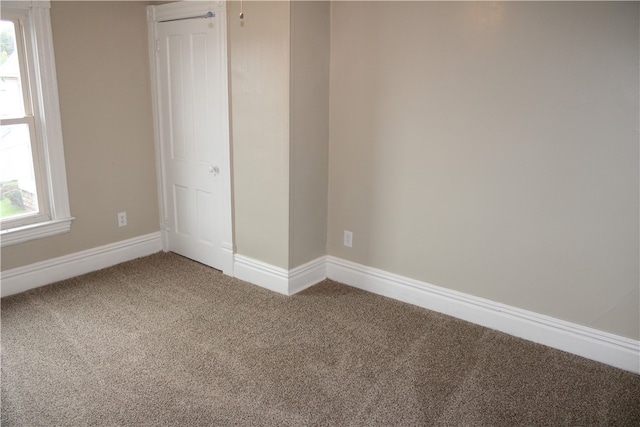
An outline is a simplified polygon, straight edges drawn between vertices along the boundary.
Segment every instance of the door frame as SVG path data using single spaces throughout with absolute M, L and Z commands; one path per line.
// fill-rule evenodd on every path
M 160 106 L 162 101 L 159 83 L 158 26 L 159 22 L 172 19 L 180 19 L 201 16 L 211 12 L 215 14 L 220 44 L 220 62 L 224 70 L 220 75 L 220 88 L 225 97 L 224 104 L 226 108 L 220 121 L 223 127 L 222 131 L 227 142 L 222 147 L 219 178 L 221 182 L 222 194 L 222 219 L 221 230 L 222 238 L 220 246 L 223 274 L 233 276 L 234 254 L 232 212 L 231 175 L 231 159 L 229 121 L 229 95 L 228 72 L 227 35 L 227 19 L 226 2 L 222 1 L 192 2 L 178 2 L 155 6 L 147 6 L 148 36 L 150 66 L 156 170 L 160 225 L 163 249 L 166 253 L 169 249 L 167 229 L 169 225 L 167 219 L 168 204 L 165 196 L 167 188 L 166 175 L 164 168 L 165 153 L 160 124 L 161 111 Z

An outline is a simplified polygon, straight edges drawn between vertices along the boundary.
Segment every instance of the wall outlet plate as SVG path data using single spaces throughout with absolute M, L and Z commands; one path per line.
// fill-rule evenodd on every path
M 344 230 L 344 246 L 347 247 L 352 247 L 353 241 L 353 233 L 350 231 Z
M 118 225 L 119 227 L 123 227 L 127 225 L 127 221 L 126 212 L 121 212 L 117 214 Z

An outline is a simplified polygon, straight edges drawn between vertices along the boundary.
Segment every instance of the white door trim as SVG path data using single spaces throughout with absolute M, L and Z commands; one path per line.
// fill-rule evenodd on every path
M 160 106 L 162 101 L 159 83 L 159 56 L 157 51 L 158 29 L 158 23 L 164 20 L 185 18 L 202 15 L 212 11 L 220 19 L 216 21 L 220 27 L 220 62 L 225 70 L 228 70 L 227 39 L 227 18 L 226 3 L 222 1 L 199 2 L 179 2 L 156 6 L 147 6 L 147 12 L 152 99 L 155 150 L 156 156 L 156 172 L 157 176 L 160 225 L 162 236 L 163 249 L 168 252 L 167 223 L 167 217 L 166 213 L 168 208 L 165 192 L 167 186 L 164 168 L 164 157 L 162 135 L 160 125 Z M 233 275 L 233 254 L 234 250 L 233 239 L 231 193 L 231 172 L 229 115 L 228 71 L 220 73 L 220 85 L 226 98 L 223 103 L 228 107 L 222 112 L 221 122 L 223 126 L 222 132 L 228 142 L 222 147 L 219 179 L 222 183 L 222 239 L 220 249 L 223 259 L 223 274 Z

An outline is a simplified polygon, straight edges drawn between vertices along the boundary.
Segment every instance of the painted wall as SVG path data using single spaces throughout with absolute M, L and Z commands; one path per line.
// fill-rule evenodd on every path
M 284 268 L 292 268 L 321 254 L 323 172 L 330 182 L 326 253 L 384 270 L 635 339 L 640 339 L 639 251 L 639 22 L 638 3 L 508 3 L 336 2 L 331 4 L 330 92 L 322 94 L 327 5 L 292 6 L 287 2 L 245 2 L 245 22 L 236 20 L 239 4 L 231 1 L 229 23 L 234 169 L 235 236 L 238 253 Z M 71 233 L 2 249 L 2 269 L 9 269 L 157 231 L 158 225 L 146 25 L 144 2 L 54 2 L 51 9 L 72 215 L 76 216 Z M 323 171 L 323 132 L 322 103 L 329 102 L 330 137 L 328 167 Z M 354 231 L 354 248 L 342 247 L 342 231 Z M 117 228 L 115 215 L 126 209 L 130 226 Z
M 328 186 L 329 95 L 330 2 L 300 1 L 291 3 L 291 63 L 290 160 L 290 255 L 289 268 L 294 268 L 326 254 L 327 208 Z
M 158 231 L 159 227 L 147 39 L 146 2 L 68 2 L 54 1 L 51 8 L 51 17 L 58 83 L 71 214 L 76 217 L 70 233 L 2 248 L 2 270 L 10 269 Z M 127 211 L 128 226 L 118 229 L 116 215 L 120 211 Z
M 635 339 L 640 339 L 639 250 L 639 3 L 407 2 L 333 2 L 331 14 L 331 66 L 328 254 L 463 292 Z M 344 229 L 353 231 L 353 249 L 341 245 Z
M 234 228 L 236 253 L 282 268 L 289 268 L 289 93 L 290 11 L 289 2 L 244 2 L 244 21 L 238 18 L 240 2 L 229 2 L 229 41 L 232 135 L 234 214 Z

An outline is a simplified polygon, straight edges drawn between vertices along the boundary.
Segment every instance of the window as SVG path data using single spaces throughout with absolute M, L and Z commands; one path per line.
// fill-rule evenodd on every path
M 70 216 L 55 69 L 49 10 L 49 2 L 19 2 L 3 1 L 0 22 L 0 202 L 1 246 L 5 246 L 69 231 L 73 218 Z

